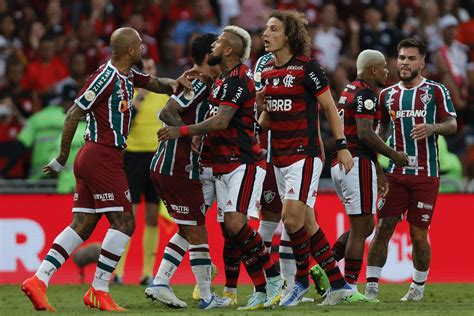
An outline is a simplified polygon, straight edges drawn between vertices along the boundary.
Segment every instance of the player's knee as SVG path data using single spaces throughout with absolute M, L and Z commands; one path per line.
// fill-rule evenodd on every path
M 416 228 L 415 229 L 411 228 L 410 233 L 411 240 L 413 244 L 422 245 L 424 245 L 429 244 L 428 239 L 428 231 L 424 229 Z
M 287 232 L 291 232 L 291 233 L 295 232 L 302 227 L 298 227 L 299 223 L 298 220 L 293 217 L 289 216 L 283 216 L 282 219 L 282 221 L 284 225 Z

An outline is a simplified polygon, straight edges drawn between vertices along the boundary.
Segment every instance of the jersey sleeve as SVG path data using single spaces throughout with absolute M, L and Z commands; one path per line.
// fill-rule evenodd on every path
M 377 98 L 373 90 L 367 88 L 359 91 L 356 95 L 354 100 L 355 112 L 355 118 L 365 118 L 374 119 L 377 108 Z
M 221 89 L 222 93 L 220 99 L 219 106 L 224 105 L 233 107 L 237 109 L 243 106 L 245 100 L 246 94 L 247 89 L 245 81 L 237 76 L 235 76 L 226 79 L 223 83 Z
M 312 91 L 313 91 L 315 96 L 319 95 L 326 91 L 329 87 L 327 78 L 323 69 L 318 63 L 314 61 L 308 62 L 306 67 L 304 81 L 304 85 Z
M 383 124 L 389 124 L 391 120 L 390 115 L 388 112 L 386 107 L 385 106 L 385 101 L 384 103 L 386 93 L 383 91 L 382 91 L 379 96 L 378 101 L 378 108 L 380 109 L 381 115 L 380 123 Z
M 132 67 L 131 70 L 133 73 L 133 82 L 134 86 L 139 88 L 143 88 L 148 84 L 151 79 L 151 76 L 142 72 L 135 68 L 137 67 Z
M 449 91 L 444 85 L 440 84 L 435 88 L 435 101 L 437 114 L 436 115 L 436 121 L 439 122 L 446 118 L 451 116 L 456 118 L 456 112 Z
M 262 56 L 258 59 L 255 65 L 254 69 L 253 78 L 255 85 L 256 92 L 262 90 L 264 86 L 264 82 L 262 80 L 262 72 L 265 66 L 273 57 L 272 57 L 271 53 Z
M 174 94 L 170 97 L 174 100 L 183 108 L 188 108 L 194 103 L 196 99 L 202 99 L 206 94 L 207 88 L 206 84 L 201 81 L 195 78 L 191 83 L 193 89 L 188 92 L 182 89 L 176 94 Z
M 99 104 L 101 99 L 103 98 L 108 87 L 112 81 L 114 77 L 114 71 L 109 67 L 107 66 L 102 69 L 91 75 L 86 82 L 79 92 L 74 102 L 76 104 L 82 109 L 86 111 L 90 111 L 95 104 Z

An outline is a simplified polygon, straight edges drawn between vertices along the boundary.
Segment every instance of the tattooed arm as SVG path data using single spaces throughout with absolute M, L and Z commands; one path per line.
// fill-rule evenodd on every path
M 187 135 L 191 136 L 198 135 L 203 135 L 213 131 L 223 130 L 226 129 L 230 122 L 237 109 L 231 106 L 221 105 L 218 110 L 217 114 L 207 119 L 202 122 L 197 124 L 189 125 Z M 164 141 L 178 138 L 183 135 L 181 135 L 179 127 L 170 126 L 161 128 L 158 132 L 159 141 Z
M 173 86 L 176 85 L 177 81 L 173 79 L 168 78 L 164 78 L 152 77 L 151 78 L 149 82 L 144 88 L 150 91 L 157 93 L 167 94 L 169 95 L 173 93 L 174 91 Z
M 180 77 L 176 79 L 152 77 L 148 83 L 144 88 L 150 91 L 157 93 L 162 93 L 170 95 L 177 92 L 181 85 L 187 92 L 192 88 L 190 80 L 197 78 L 204 82 L 208 83 L 208 81 L 213 79 L 208 75 L 203 73 L 198 69 L 193 68 L 184 72 Z
M 75 103 L 67 112 L 61 138 L 60 152 L 55 161 L 62 166 L 64 166 L 68 158 L 70 151 L 71 143 L 75 134 L 78 124 L 79 120 L 87 113 L 78 106 Z M 55 175 L 59 172 L 50 164 L 49 164 L 43 168 L 43 172 L 49 175 Z
M 169 126 L 181 126 L 185 125 L 180 114 L 181 113 L 183 112 L 184 108 L 183 108 L 172 98 L 170 98 L 160 113 L 159 117 L 161 121 L 162 121 Z
M 426 138 L 434 134 L 445 135 L 452 135 L 456 133 L 457 129 L 457 123 L 455 117 L 451 116 L 446 118 L 439 123 L 433 124 L 416 124 L 411 131 L 410 135 L 414 140 L 418 140 Z
M 374 151 L 383 155 L 393 160 L 397 167 L 404 167 L 407 163 L 407 156 L 402 152 L 397 152 L 387 145 L 384 142 L 372 129 L 373 119 L 369 118 L 356 118 L 357 130 L 358 136 L 361 141 L 367 146 Z

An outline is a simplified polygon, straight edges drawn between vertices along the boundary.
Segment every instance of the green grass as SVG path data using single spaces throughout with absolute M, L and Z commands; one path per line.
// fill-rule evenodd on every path
M 398 301 L 405 294 L 408 288 L 408 284 L 381 284 L 380 289 L 380 303 L 342 303 L 336 306 L 324 307 L 316 305 L 322 300 L 313 289 L 307 296 L 317 298 L 316 303 L 303 303 L 296 307 L 288 309 L 277 308 L 272 310 L 249 312 L 238 312 L 235 307 L 205 311 L 197 310 L 197 303 L 191 300 L 192 286 L 173 286 L 175 293 L 187 302 L 189 307 L 183 310 L 176 310 L 167 308 L 155 301 L 151 302 L 145 298 L 143 286 L 111 286 L 111 293 L 118 304 L 130 310 L 124 314 L 131 315 L 161 315 L 196 314 L 219 315 L 287 315 L 290 311 L 298 314 L 321 313 L 333 315 L 452 315 L 462 316 L 474 315 L 474 284 L 427 284 L 423 301 L 404 303 Z M 63 286 L 53 285 L 48 289 L 49 300 L 56 308 L 59 315 L 86 315 L 99 313 L 85 308 L 82 302 L 82 297 L 87 289 L 87 285 L 80 286 L 74 285 Z M 21 291 L 19 285 L 0 285 L 0 314 L 9 316 L 18 315 L 24 316 L 34 311 L 32 305 L 27 298 Z M 252 290 L 251 286 L 240 286 L 239 291 L 239 304 L 244 304 Z M 216 286 L 216 293 L 222 293 L 222 287 Z M 358 289 L 363 290 L 366 285 L 360 284 Z

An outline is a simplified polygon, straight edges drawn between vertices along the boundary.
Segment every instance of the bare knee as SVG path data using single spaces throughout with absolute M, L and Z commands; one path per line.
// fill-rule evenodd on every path
M 410 235 L 412 243 L 418 245 L 425 245 L 429 244 L 428 239 L 428 230 L 411 225 L 410 226 Z
M 245 224 L 246 220 L 245 216 L 241 213 L 235 212 L 229 212 L 224 214 L 224 222 L 225 228 L 228 234 L 233 237 L 237 235 Z
M 393 234 L 395 228 L 398 222 L 398 218 L 390 217 L 392 218 L 383 218 L 379 220 L 375 234 L 374 241 L 379 241 L 388 244 Z
M 192 245 L 207 244 L 208 242 L 206 229 L 204 225 L 198 226 L 194 226 L 182 225 L 182 229 L 181 227 L 180 230 L 185 232 L 186 240 Z
M 106 215 L 108 219 L 110 224 L 110 228 L 113 229 L 117 230 L 129 236 L 132 236 L 135 229 L 135 222 L 133 214 L 130 212 L 110 212 Z
M 80 236 L 83 241 L 86 241 L 90 236 L 94 230 L 97 224 L 101 217 L 101 214 L 89 214 L 85 213 L 75 212 L 73 215 L 73 219 L 70 225 L 71 228 Z

